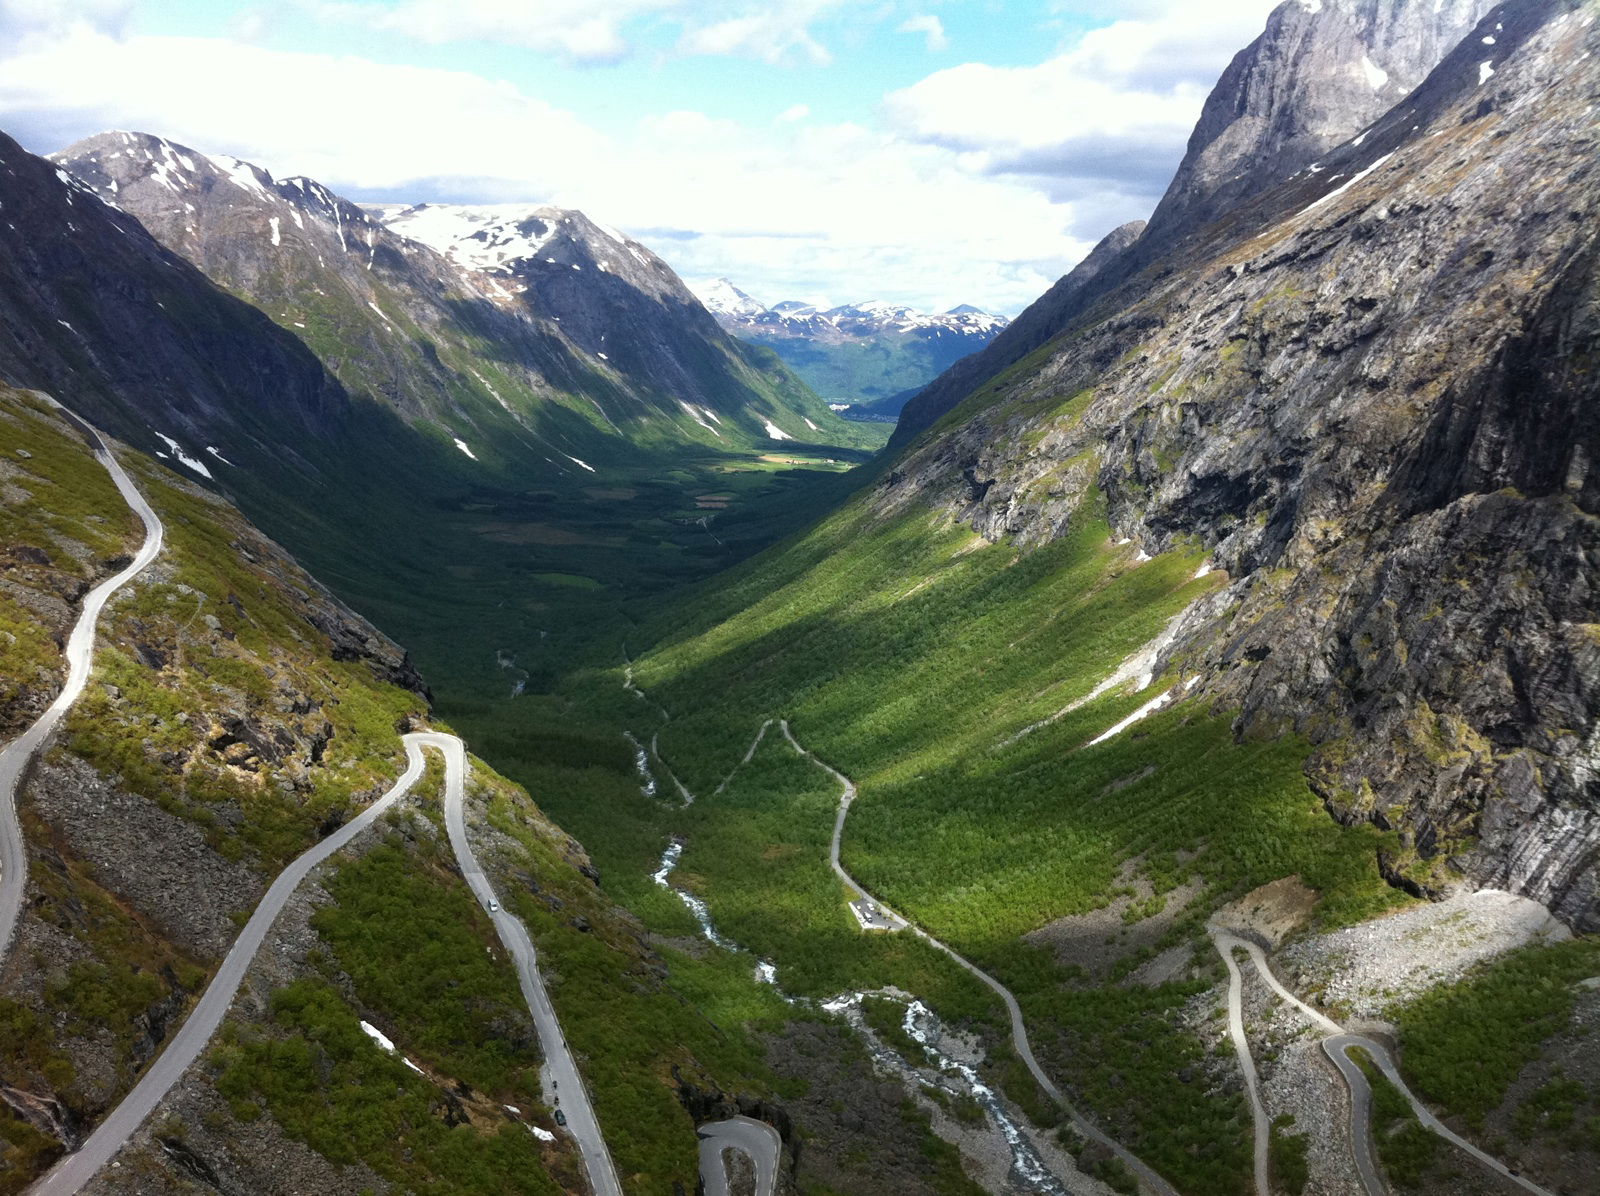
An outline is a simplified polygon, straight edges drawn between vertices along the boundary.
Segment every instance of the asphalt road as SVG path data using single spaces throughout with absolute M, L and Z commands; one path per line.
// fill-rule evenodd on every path
M 439 733 L 421 733 L 406 736 L 408 747 L 413 741 L 442 751 L 446 765 L 445 822 L 452 847 L 467 884 L 493 922 L 497 935 L 514 961 L 524 998 L 534 1021 L 545 1060 L 545 1068 L 567 1122 L 565 1130 L 576 1142 L 595 1196 L 622 1196 L 622 1189 L 580 1073 L 563 1034 L 537 966 L 537 952 L 522 922 L 507 910 L 494 908 L 499 903 L 467 839 L 464 812 L 466 753 L 463 743 L 455 736 Z
M 841 786 L 841 794 L 830 844 L 829 859 L 830 867 L 851 894 L 850 908 L 864 929 L 895 931 L 910 928 L 909 922 L 866 892 L 842 866 L 840 855 L 843 832 L 849 809 L 857 794 L 856 786 L 849 778 L 819 759 L 802 746 L 792 732 L 787 720 L 778 720 L 781 731 L 794 750 L 830 776 Z
M 1270 1122 L 1259 1096 L 1259 1081 L 1242 1019 L 1242 978 L 1233 952 L 1245 950 L 1262 979 L 1280 998 L 1294 1006 L 1326 1034 L 1343 1035 L 1342 1027 L 1295 996 L 1276 979 L 1259 944 L 1212 925 L 1208 930 L 1215 946 L 1225 961 L 1229 974 L 1228 1009 L 1230 1035 L 1245 1078 L 1252 1109 L 1255 1146 L 1255 1182 L 1258 1196 L 1271 1196 L 1268 1167 Z M 1374 1160 L 1370 1136 L 1370 1091 L 1358 1068 L 1342 1057 L 1334 1060 L 1351 1091 L 1352 1109 L 1350 1132 L 1353 1158 L 1362 1183 L 1369 1196 L 1386 1196 L 1386 1189 Z M 1351 1070 L 1356 1074 L 1356 1081 L 1351 1081 Z
M 70 706 L 80 697 L 90 674 L 98 617 L 111 596 L 153 561 L 161 550 L 164 529 L 159 519 L 95 431 L 52 399 L 51 403 L 85 435 L 98 461 L 107 469 L 123 498 L 141 519 L 146 530 L 146 539 L 131 563 L 119 573 L 96 586 L 84 598 L 80 615 L 68 638 L 65 654 L 68 665 L 67 681 L 54 703 L 22 734 L 0 751 L 0 957 L 8 949 L 20 910 L 26 882 L 26 852 L 16 808 L 16 792 L 26 768 Z
M 1365 1045 L 1366 1039 L 1353 1035 L 1337 1035 L 1322 1040 L 1321 1047 L 1340 1073 L 1350 1093 L 1351 1105 L 1349 1132 L 1354 1163 L 1367 1196 L 1388 1196 L 1375 1159 L 1371 1130 L 1371 1090 L 1365 1075 L 1345 1051 L 1348 1046 Z
M 781 1138 L 773 1127 L 763 1122 L 742 1116 L 718 1122 L 704 1124 L 696 1129 L 699 1140 L 699 1168 L 706 1196 L 728 1196 L 728 1181 L 723 1156 L 726 1149 L 738 1149 L 752 1160 L 757 1175 L 756 1196 L 775 1196 L 778 1164 L 781 1148 Z
M 462 741 L 451 735 L 429 732 L 404 735 L 408 767 L 393 787 L 363 813 L 297 858 L 274 880 L 191 1014 L 136 1085 L 75 1154 L 66 1157 L 29 1191 L 34 1196 L 67 1196 L 80 1190 L 123 1146 L 202 1051 L 225 1016 L 254 957 L 289 897 L 311 870 L 348 844 L 410 789 L 424 773 L 423 748 L 439 749 L 446 763 L 446 822 L 451 844 L 468 885 L 487 912 L 513 961 L 545 1055 L 547 1071 L 597 1196 L 621 1196 L 621 1188 L 580 1076 L 537 970 L 536 952 L 521 922 L 508 912 L 489 908 L 495 897 L 467 841 L 464 814 L 466 755 Z
M 1352 1149 L 1362 1181 L 1370 1196 L 1379 1196 L 1386 1190 L 1372 1156 L 1370 1145 L 1371 1092 L 1365 1076 L 1348 1057 L 1349 1047 L 1365 1048 L 1383 1074 L 1405 1098 L 1423 1126 L 1465 1152 L 1486 1167 L 1535 1196 L 1554 1196 L 1547 1190 L 1535 1184 L 1449 1129 L 1415 1096 L 1403 1080 L 1389 1050 L 1375 1040 L 1346 1032 L 1341 1026 L 1294 995 L 1274 975 L 1262 949 L 1257 943 L 1212 927 L 1213 940 L 1232 966 L 1232 948 L 1245 949 L 1262 979 L 1276 995 L 1299 1010 L 1328 1036 L 1322 1045 L 1351 1089 L 1352 1113 Z M 1235 990 L 1230 975 L 1230 1022 L 1233 1014 Z M 1258 1139 L 1264 1124 L 1264 1115 L 1257 1111 Z
M 1445 1126 L 1412 1092 L 1401 1077 L 1393 1058 L 1386 1048 L 1373 1040 L 1357 1035 L 1342 1035 L 1337 1041 L 1337 1050 L 1346 1056 L 1350 1047 L 1362 1047 L 1369 1053 L 1382 1073 L 1408 1101 L 1415 1115 L 1424 1127 L 1471 1156 L 1483 1166 L 1535 1196 L 1555 1196 L 1548 1190 L 1514 1172 L 1501 1161 L 1486 1153 Z M 1366 1087 L 1364 1074 L 1361 1078 L 1362 1086 Z
M 947 956 L 987 986 L 1001 999 L 1009 1015 L 1013 1046 L 1040 1087 L 1066 1112 L 1069 1122 L 1081 1136 L 1110 1150 L 1137 1178 L 1145 1191 L 1159 1196 L 1179 1196 L 1169 1183 L 1131 1152 L 1082 1116 L 1039 1064 L 1032 1051 L 1020 1005 L 1007 987 L 940 941 L 914 925 L 866 892 L 844 869 L 840 860 L 840 844 L 848 810 L 858 791 L 850 779 L 812 754 L 798 742 L 785 719 L 780 721 L 781 730 L 795 750 L 841 784 L 841 797 L 830 847 L 830 863 L 834 872 L 856 897 L 851 903 L 860 920 L 862 904 L 871 905 L 879 916 L 892 923 L 881 928 L 893 930 L 907 929 Z
M 1272 1196 L 1269 1169 L 1270 1130 L 1269 1122 L 1259 1094 L 1259 1081 L 1244 1026 L 1242 1010 L 1242 978 L 1230 945 L 1226 947 L 1221 939 L 1233 937 L 1214 930 L 1213 939 L 1225 963 L 1229 978 L 1227 1001 L 1229 1032 L 1245 1081 L 1248 1099 L 1251 1107 L 1254 1136 L 1253 1168 L 1255 1188 L 1258 1196 Z
M 713 795 L 720 795 L 732 781 L 739 770 L 750 763 L 774 720 L 768 719 L 762 724 L 744 756 L 716 788 Z
M 65 1196 L 77 1192 L 119 1151 L 207 1045 L 211 1037 L 224 1018 L 253 959 L 282 908 L 302 880 L 317 866 L 353 840 L 419 780 L 425 767 L 418 735 L 405 737 L 407 769 L 391 789 L 356 818 L 292 861 L 272 883 L 192 1012 L 128 1095 L 113 1109 L 77 1151 L 65 1157 L 28 1191 L 35 1196 Z

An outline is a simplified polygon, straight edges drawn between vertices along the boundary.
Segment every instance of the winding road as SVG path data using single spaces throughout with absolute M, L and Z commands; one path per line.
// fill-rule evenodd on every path
M 311 870 L 348 844 L 402 797 L 424 773 L 424 759 L 416 736 L 406 736 L 407 768 L 392 788 L 357 817 L 295 859 L 275 879 L 223 961 L 195 1008 L 136 1084 L 75 1153 L 65 1157 L 29 1191 L 44 1196 L 64 1196 L 77 1192 L 119 1151 L 205 1047 L 224 1018 L 249 967 L 284 904 Z
M 1227 968 L 1229 979 L 1227 1004 L 1230 1037 L 1244 1077 L 1248 1100 L 1251 1107 L 1254 1135 L 1253 1168 L 1254 1183 L 1257 1196 L 1271 1196 L 1269 1163 L 1270 1153 L 1270 1126 L 1259 1092 L 1259 1082 L 1244 1025 L 1242 1009 L 1242 979 L 1232 949 L 1225 949 L 1218 932 L 1213 931 L 1213 938 Z
M 1346 1052 L 1348 1046 L 1365 1045 L 1365 1040 L 1353 1035 L 1339 1035 L 1322 1040 L 1322 1050 L 1340 1073 L 1350 1093 L 1349 1133 L 1354 1164 L 1367 1196 L 1386 1196 L 1386 1188 L 1376 1161 L 1371 1124 L 1372 1093 L 1365 1074 Z
M 311 871 L 347 845 L 409 791 L 425 770 L 424 747 L 441 751 L 446 765 L 445 809 L 448 835 L 465 880 L 489 915 L 497 933 L 515 963 L 523 993 L 538 1033 L 548 1075 L 563 1098 L 568 1131 L 576 1142 L 596 1196 L 621 1196 L 621 1189 L 580 1074 L 567 1045 L 537 967 L 537 954 L 522 922 L 500 907 L 467 839 L 463 806 L 467 763 L 465 747 L 454 735 L 426 732 L 402 736 L 408 765 L 391 789 L 358 816 L 297 857 L 273 881 L 187 1019 L 121 1102 L 112 1110 L 76 1152 L 63 1158 L 28 1191 L 39 1196 L 67 1196 L 78 1191 L 122 1148 L 206 1046 L 227 1013 L 249 967 L 284 905 Z M 110 596 L 147 566 L 160 552 L 165 531 L 160 519 L 93 429 L 54 401 L 50 400 L 81 432 L 147 530 L 145 542 L 129 566 L 88 593 L 67 645 L 68 681 L 46 713 L 0 753 L 0 948 L 10 943 L 25 881 L 25 851 L 15 806 L 16 789 L 27 764 L 84 688 L 91 669 L 97 618 Z
M 773 724 L 774 720 L 768 718 L 762 724 L 742 759 L 734 767 L 722 781 L 713 792 L 713 797 L 722 794 L 741 769 L 751 763 L 767 732 Z
M 1250 1089 L 1256 1132 L 1258 1194 L 1268 1196 L 1270 1190 L 1265 1179 L 1264 1141 L 1269 1134 L 1268 1121 L 1256 1092 L 1254 1063 L 1243 1031 L 1241 978 L 1232 952 L 1245 950 L 1262 979 L 1278 998 L 1293 1006 L 1327 1036 L 1321 1043 L 1325 1054 L 1332 1060 L 1351 1091 L 1352 1116 L 1351 1133 L 1353 1154 L 1359 1175 L 1369 1196 L 1385 1196 L 1386 1189 L 1373 1157 L 1370 1125 L 1371 1091 L 1364 1072 L 1348 1057 L 1351 1047 L 1366 1050 L 1382 1073 L 1404 1097 L 1423 1126 L 1477 1160 L 1482 1165 L 1535 1196 L 1554 1196 L 1446 1127 L 1405 1084 L 1388 1049 L 1371 1038 L 1351 1033 L 1289 991 L 1275 976 L 1259 944 L 1212 925 L 1209 930 L 1215 946 L 1228 964 L 1230 1032 Z
M 699 1138 L 699 1168 L 706 1196 L 728 1196 L 729 1189 L 724 1154 L 730 1148 L 742 1152 L 751 1160 L 756 1172 L 756 1196 L 775 1196 L 778 1166 L 782 1142 L 777 1130 L 769 1124 L 746 1117 L 740 1116 L 699 1126 L 696 1131 Z
M 295 859 L 274 880 L 188 1018 L 127 1096 L 112 1110 L 78 1151 L 64 1158 L 29 1191 L 36 1196 L 68 1196 L 79 1191 L 127 1142 L 204 1049 L 226 1015 L 252 961 L 282 909 L 307 874 L 351 842 L 411 789 L 424 772 L 424 747 L 441 751 L 446 765 L 446 823 L 451 844 L 468 885 L 488 913 L 501 940 L 515 962 L 524 995 L 537 1030 L 549 1073 L 556 1080 L 569 1133 L 575 1139 L 596 1196 L 621 1196 L 621 1189 L 586 1091 L 537 970 L 537 954 L 521 922 L 506 911 L 491 908 L 495 896 L 466 839 L 464 804 L 466 751 L 457 737 L 431 731 L 403 736 L 408 766 L 392 788 L 357 817 Z
M 987 986 L 1001 999 L 1009 1014 L 1013 1047 L 1040 1087 L 1063 1109 L 1077 1134 L 1110 1150 L 1137 1178 L 1145 1190 L 1158 1196 L 1177 1196 L 1176 1190 L 1138 1157 L 1081 1115 L 1039 1064 L 1032 1051 L 1020 1005 L 1007 987 L 946 945 L 877 900 L 853 879 L 840 862 L 840 845 L 848 809 L 858 793 L 853 781 L 805 749 L 794 736 L 786 719 L 779 722 L 783 734 L 798 753 L 831 776 L 841 787 L 841 797 L 830 849 L 830 864 L 835 873 L 855 896 L 851 903 L 853 908 L 866 902 L 895 924 L 884 929 L 907 929 L 944 954 Z
M 68 709 L 81 694 L 90 675 L 98 617 L 110 598 L 155 559 L 162 547 L 164 530 L 158 517 L 94 429 L 50 397 L 41 395 L 85 437 L 98 461 L 107 470 L 121 495 L 142 521 L 146 531 L 144 543 L 128 566 L 92 589 L 83 600 L 81 611 L 67 641 L 65 652 L 68 669 L 67 681 L 53 703 L 26 731 L 0 750 L 0 957 L 8 950 L 20 911 L 26 880 L 26 852 L 16 806 L 17 788 L 26 769 Z
M 440 750 L 446 763 L 445 815 L 449 839 L 467 884 L 491 918 L 499 938 L 514 960 L 525 1002 L 535 1023 L 547 1069 L 567 1122 L 566 1128 L 577 1144 L 595 1196 L 622 1196 L 622 1189 L 577 1064 L 564 1037 L 537 965 L 537 952 L 521 920 L 501 906 L 467 839 L 464 809 L 466 750 L 461 740 L 452 735 L 433 732 L 405 736 L 409 752 L 413 742 Z

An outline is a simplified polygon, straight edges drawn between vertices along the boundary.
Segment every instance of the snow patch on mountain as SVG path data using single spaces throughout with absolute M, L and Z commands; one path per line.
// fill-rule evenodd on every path
M 741 290 L 726 278 L 720 278 L 700 288 L 692 288 L 705 307 L 715 315 L 757 316 L 766 312 L 767 308 Z
M 639 244 L 612 227 L 591 220 L 582 213 L 547 205 L 508 204 L 466 205 L 425 203 L 416 205 L 372 205 L 367 209 L 392 231 L 432 248 L 462 266 L 483 271 L 512 271 L 523 263 L 541 262 L 582 270 L 582 264 L 550 251 L 564 242 L 581 247 L 588 256 L 607 272 L 622 273 L 612 263 L 619 251 L 626 251 L 645 267 L 654 267 L 653 257 Z
M 205 464 L 188 454 L 175 439 L 157 431 L 156 436 L 162 441 L 167 444 L 172 454 L 178 461 L 192 470 L 209 479 L 213 476 Z
M 767 307 L 724 277 L 691 287 L 696 296 L 727 330 L 738 335 L 745 329 L 780 335 L 811 336 L 836 334 L 855 339 L 888 332 L 937 334 L 947 332 L 970 336 L 994 335 L 1010 322 L 1003 316 L 993 315 L 966 303 L 942 313 L 925 313 L 907 305 L 880 300 L 868 300 L 824 309 L 792 299 Z

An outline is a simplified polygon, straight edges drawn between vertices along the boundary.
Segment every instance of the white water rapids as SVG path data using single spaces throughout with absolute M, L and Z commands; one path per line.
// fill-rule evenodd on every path
M 1013 1174 L 1030 1190 L 1054 1196 L 1068 1196 L 1068 1192 L 1044 1162 L 996 1092 L 982 1081 L 973 1067 L 940 1049 L 947 1033 L 942 1023 L 926 1005 L 914 998 L 907 1002 L 903 1029 L 923 1048 L 930 1062 L 924 1066 L 907 1059 L 871 1035 L 859 1013 L 859 1005 L 867 994 L 857 992 L 840 996 L 820 1004 L 823 1011 L 846 1016 L 871 1045 L 874 1057 L 915 1086 L 928 1083 L 923 1073 L 930 1068 L 948 1080 L 955 1089 L 972 1098 L 982 1108 L 1010 1148 Z M 670 890 L 689 910 L 707 940 L 719 948 L 740 953 L 746 949 L 719 933 L 704 901 L 669 882 L 685 848 L 682 839 L 671 839 L 652 878 L 655 883 Z M 761 959 L 755 965 L 756 980 L 775 987 L 784 1000 L 792 1004 L 811 1004 L 807 999 L 792 997 L 778 988 L 776 966 Z
M 657 792 L 657 783 L 649 765 L 649 754 L 647 750 L 631 732 L 623 732 L 634 752 L 634 762 L 636 771 L 640 779 L 640 792 L 646 798 L 653 798 Z
M 923 1048 L 934 1071 L 952 1081 L 955 1088 L 974 1100 L 999 1130 L 1011 1151 L 1013 1173 L 1031 1190 L 1058 1196 L 1069 1196 L 1068 1191 L 1050 1170 L 995 1091 L 982 1081 L 975 1068 L 940 1049 L 947 1032 L 939 1018 L 920 1000 L 913 998 L 906 1002 L 902 1029 Z M 888 996 L 891 1000 L 903 999 L 885 994 L 852 993 L 823 1003 L 824 1011 L 845 1015 L 870 1043 L 873 1055 L 914 1083 L 927 1083 L 923 1073 L 927 1068 L 908 1060 L 873 1036 L 858 1011 L 866 995 Z

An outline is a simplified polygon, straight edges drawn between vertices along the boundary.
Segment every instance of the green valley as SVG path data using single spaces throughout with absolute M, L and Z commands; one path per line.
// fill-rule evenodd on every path
M 1600 578 L 1600 26 L 1582 0 L 1285 0 L 1269 12 L 942 5 L 938 15 L 861 7 L 342 5 L 212 15 L 231 32 L 168 29 L 153 9 L 5 13 L 3 108 L 54 73 L 10 69 L 43 46 L 178 55 L 131 94 L 271 61 L 283 87 L 189 96 L 173 132 L 324 175 L 328 184 L 152 134 L 88 129 L 147 118 L 131 101 L 19 112 L 0 154 L 0 915 L 0 1194 L 126 1196 L 277 1192 L 675 1196 L 1281 1196 L 1581 1196 L 1600 1159 Z M 741 265 L 770 294 L 885 293 L 859 306 L 757 301 L 714 273 Z

